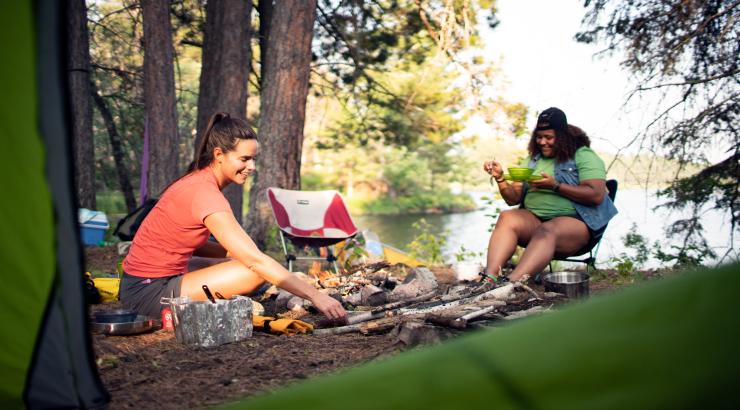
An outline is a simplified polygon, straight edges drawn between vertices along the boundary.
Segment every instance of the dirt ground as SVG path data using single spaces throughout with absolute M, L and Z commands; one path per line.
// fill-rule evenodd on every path
M 366 336 L 359 333 L 319 336 L 313 335 L 281 336 L 255 331 L 253 337 L 244 341 L 211 348 L 202 348 L 187 346 L 177 342 L 172 331 L 157 330 L 150 333 L 131 336 L 118 336 L 92 335 L 97 366 L 105 387 L 112 396 L 111 409 L 135 408 L 140 409 L 158 408 L 163 409 L 197 408 L 211 406 L 270 391 L 306 379 L 352 367 L 371 361 L 390 357 L 406 349 L 392 334 L 370 335 Z M 114 274 L 120 257 L 114 246 L 106 247 L 89 247 L 85 249 L 87 269 L 95 275 Z M 619 287 L 604 281 L 591 285 L 591 294 L 612 291 Z M 434 271 L 440 283 L 448 285 L 455 280 L 450 270 L 439 269 Z M 91 305 L 91 312 L 121 307 L 118 303 Z M 300 319 L 315 324 L 322 318 L 317 315 L 311 315 Z M 534 286 L 536 291 L 543 288 Z M 453 336 L 462 332 L 454 331 Z

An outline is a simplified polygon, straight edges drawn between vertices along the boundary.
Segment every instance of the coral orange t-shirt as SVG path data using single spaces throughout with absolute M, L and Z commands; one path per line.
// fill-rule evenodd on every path
M 204 219 L 211 214 L 222 211 L 231 212 L 230 205 L 218 187 L 217 180 L 210 167 L 206 167 L 183 177 L 168 188 L 137 230 L 128 254 L 123 263 L 123 268 L 126 273 L 136 276 L 154 278 L 172 276 L 186 272 L 188 262 L 194 251 L 204 245 L 210 236 L 210 232 L 204 224 Z

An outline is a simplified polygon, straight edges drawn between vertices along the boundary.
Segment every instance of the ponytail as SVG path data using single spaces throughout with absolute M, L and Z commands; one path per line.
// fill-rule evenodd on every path
M 229 113 L 223 112 L 218 112 L 211 117 L 205 131 L 202 139 L 195 153 L 193 161 L 188 168 L 187 173 L 204 168 L 213 162 L 213 152 L 215 148 L 219 148 L 225 153 L 233 150 L 240 140 L 256 139 L 257 137 L 254 131 L 245 120 L 231 117 Z
M 223 112 L 219 112 L 212 115 L 204 132 L 203 138 L 202 138 L 198 147 L 195 152 L 193 161 L 190 164 L 186 173 L 189 173 L 198 169 L 201 169 L 210 163 L 210 160 L 205 164 L 202 163 L 208 159 L 212 159 L 212 153 L 210 156 L 208 150 L 209 140 L 214 126 L 225 118 L 230 118 L 230 114 Z

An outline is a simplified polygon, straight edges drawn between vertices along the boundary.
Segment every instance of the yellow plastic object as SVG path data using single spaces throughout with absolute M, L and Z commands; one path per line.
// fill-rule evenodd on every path
M 118 300 L 120 278 L 93 278 L 94 285 L 98 290 L 101 296 L 101 302 L 104 303 L 112 302 Z
M 291 319 L 275 319 L 274 317 L 258 316 L 253 316 L 253 325 L 255 329 L 261 330 L 265 330 L 265 325 L 271 333 L 280 334 L 284 334 L 289 336 L 300 333 L 305 333 L 313 331 L 313 325 L 299 320 Z
M 387 262 L 391 264 L 403 264 L 410 267 L 417 267 L 423 265 L 422 262 L 397 249 L 387 245 L 383 244 L 383 251 L 384 257 Z

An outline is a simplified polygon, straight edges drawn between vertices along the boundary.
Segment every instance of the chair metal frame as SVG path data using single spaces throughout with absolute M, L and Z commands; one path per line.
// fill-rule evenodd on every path
M 558 261 L 578 263 L 585 263 L 587 272 L 591 272 L 589 268 L 597 269 L 595 267 L 596 258 L 603 236 L 608 225 L 607 224 L 599 237 L 593 239 L 582 248 L 574 254 L 566 257 L 554 257 L 549 264 L 550 272 L 553 272 L 552 263 L 554 261 Z M 613 201 L 615 201 L 618 185 L 618 181 L 615 179 L 606 180 L 606 186 L 609 198 Z M 578 257 L 588 254 L 588 256 L 584 258 L 580 258 Z
M 286 240 L 285 239 L 286 235 L 281 229 L 279 232 L 288 270 L 292 273 L 293 261 L 306 260 L 315 260 L 326 261 L 331 263 L 336 274 L 339 274 L 336 256 L 333 253 L 333 249 L 334 245 L 327 245 L 319 246 L 305 245 L 320 253 L 320 247 L 326 247 L 327 251 L 327 257 L 317 256 L 298 256 L 289 252 L 287 248 Z M 336 243 L 350 239 L 356 235 L 355 234 L 345 239 L 342 239 L 336 242 Z M 289 236 L 289 242 L 291 239 Z

